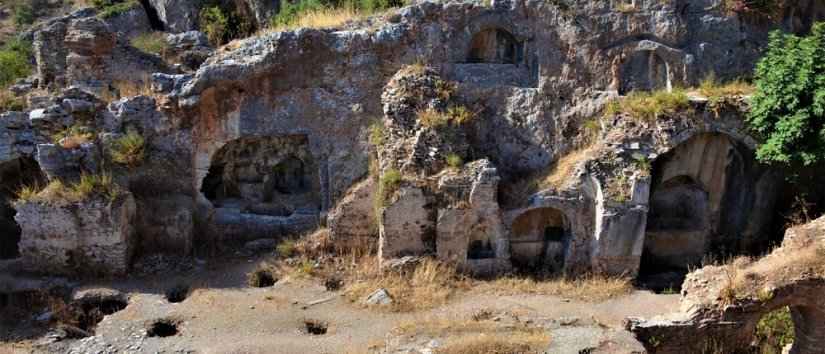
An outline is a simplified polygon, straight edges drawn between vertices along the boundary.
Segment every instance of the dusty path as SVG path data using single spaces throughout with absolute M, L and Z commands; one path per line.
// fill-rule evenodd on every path
M 530 318 L 558 319 L 563 318 L 599 325 L 608 332 L 620 332 L 621 322 L 627 315 L 648 317 L 675 310 L 679 295 L 658 295 L 644 291 L 636 291 L 632 294 L 598 303 L 588 303 L 552 296 L 533 295 L 497 296 L 473 290 L 458 295 L 448 303 L 435 309 L 413 313 L 394 313 L 362 308 L 351 303 L 338 292 L 327 292 L 321 281 L 310 279 L 283 279 L 270 288 L 251 288 L 246 283 L 246 274 L 259 259 L 248 259 L 207 265 L 186 275 L 165 277 L 161 280 L 102 281 L 86 284 L 84 288 L 109 287 L 130 293 L 129 305 L 124 309 L 106 317 L 98 325 L 95 336 L 75 341 L 63 341 L 50 346 L 49 351 L 80 353 L 96 352 L 141 353 L 362 353 L 383 347 L 387 333 L 402 322 L 421 321 L 431 318 L 461 318 L 481 309 L 497 312 L 512 312 Z M 168 319 L 177 324 L 178 334 L 167 337 L 147 337 L 146 330 L 149 325 L 159 319 Z M 197 288 L 183 301 L 177 304 L 167 301 L 163 292 L 177 284 L 187 284 Z M 313 335 L 306 333 L 305 319 L 326 322 L 329 326 L 326 335 Z M 594 332 L 577 329 L 569 333 L 562 331 L 556 334 L 557 342 L 563 342 L 564 336 L 571 335 L 572 341 L 581 341 L 574 336 L 599 337 Z M 317 300 L 329 300 L 312 306 L 306 304 Z

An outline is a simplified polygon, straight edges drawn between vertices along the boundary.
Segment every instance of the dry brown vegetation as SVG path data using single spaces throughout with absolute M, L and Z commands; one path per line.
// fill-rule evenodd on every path
M 350 7 L 343 7 L 341 8 L 324 8 L 301 13 L 295 21 L 285 25 L 281 25 L 267 28 L 262 33 L 287 31 L 302 28 L 334 28 L 339 27 L 349 22 L 357 21 L 366 18 L 369 14 Z
M 539 183 L 539 187 L 543 189 L 550 188 L 554 188 L 558 189 L 562 187 L 565 182 L 570 182 L 572 175 L 576 168 L 583 162 L 594 157 L 601 147 L 601 145 L 596 144 L 575 150 L 565 155 L 556 161 L 552 166 L 548 174 Z
M 444 344 L 436 349 L 435 353 L 454 354 L 491 353 L 542 353 L 550 343 L 550 336 L 546 330 L 521 324 L 511 325 L 506 325 L 490 320 L 472 320 L 441 318 L 430 318 L 421 320 L 404 322 L 393 331 L 397 334 L 415 336 L 423 336 L 439 337 L 443 339 Z
M 630 278 L 622 277 L 613 277 L 594 275 L 589 275 L 571 279 L 560 278 L 545 280 L 538 280 L 522 277 L 506 277 L 488 281 L 477 281 L 479 291 L 486 291 L 501 295 L 529 294 L 558 296 L 588 302 L 597 302 L 629 294 L 634 290 Z
M 369 256 L 357 262 L 358 265 L 351 270 L 348 285 L 345 290 L 347 297 L 354 301 L 359 301 L 374 291 L 381 288 L 387 289 L 394 301 L 389 309 L 393 311 L 405 312 L 432 308 L 447 302 L 450 297 L 460 290 L 467 288 L 468 282 L 454 270 L 453 266 L 431 259 L 425 259 L 412 270 L 405 273 L 379 269 L 378 258 Z
M 89 175 L 83 174 L 78 182 L 66 184 L 61 181 L 56 179 L 52 181 L 40 191 L 37 186 L 27 186 L 18 192 L 18 202 L 31 202 L 58 206 L 76 203 L 96 198 L 104 198 L 109 201 L 113 201 L 124 192 L 121 187 L 114 183 L 111 175 L 105 174 Z

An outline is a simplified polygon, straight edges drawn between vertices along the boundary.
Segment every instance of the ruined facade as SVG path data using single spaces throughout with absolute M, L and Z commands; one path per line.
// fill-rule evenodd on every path
M 577 2 L 566 7 L 552 2 L 495 1 L 489 6 L 471 2 L 421 2 L 387 14 L 376 27 L 351 23 L 338 30 L 305 29 L 268 33 L 236 42 L 210 57 L 193 73 L 181 67 L 152 66 L 152 94 L 105 102 L 100 95 L 106 83 L 130 72 L 132 62 L 118 30 L 102 20 L 79 13 L 50 23 L 34 33 L 39 82 L 44 87 L 65 88 L 60 94 L 39 98 L 30 111 L 6 113 L 0 121 L 0 162 L 35 161 L 49 180 L 76 180 L 80 175 L 107 170 L 129 191 L 134 204 L 123 210 L 107 205 L 102 213 L 122 215 L 117 221 L 132 228 L 117 235 L 129 249 L 118 262 L 128 264 L 132 252 L 190 254 L 195 246 L 212 246 L 299 233 L 327 224 L 339 243 L 355 238 L 370 240 L 384 260 L 411 254 L 434 255 L 483 274 L 518 268 L 574 273 L 589 271 L 635 275 L 647 264 L 685 269 L 710 253 L 740 253 L 765 239 L 778 176 L 753 163 L 755 141 L 742 126 L 743 105 L 714 106 L 695 96 L 689 109 L 646 121 L 620 114 L 603 119 L 591 154 L 576 161 L 563 186 L 545 186 L 505 204 L 504 191 L 517 182 L 551 170 L 565 156 L 587 146 L 583 123 L 601 115 L 605 103 L 628 93 L 694 85 L 711 72 L 724 79 L 750 73 L 770 29 L 724 10 L 720 1 L 636 1 L 628 12 L 623 2 Z M 131 131 L 145 138 L 146 160 L 136 167 L 111 162 L 111 143 Z M 54 142 L 50 135 L 81 122 L 96 129 L 89 143 L 68 147 Z M 15 210 L 21 238 L 57 238 L 56 234 L 24 227 L 35 213 L 62 213 L 51 205 Z M 464 106 L 472 120 L 437 125 L 422 122 L 420 112 L 446 113 Z M 150 1 L 165 27 L 177 32 L 191 29 L 161 1 Z M 373 200 L 382 177 L 397 170 L 400 180 L 376 208 Z M 782 24 L 793 28 L 818 13 L 789 11 Z M 34 246 L 23 256 L 34 259 L 52 254 L 46 247 Z M 381 127 L 383 142 L 370 144 L 371 124 Z M 74 216 L 104 207 L 80 202 Z M 12 179 L 0 181 L 7 190 L 21 184 Z M 71 233 L 81 239 L 89 237 L 78 226 Z M 376 174 L 368 174 L 372 158 Z

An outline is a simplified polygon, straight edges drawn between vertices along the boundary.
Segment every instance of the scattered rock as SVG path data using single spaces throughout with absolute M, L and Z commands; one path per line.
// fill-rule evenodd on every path
M 366 305 L 389 305 L 393 303 L 393 299 L 387 290 L 382 288 L 375 291 L 366 297 L 362 302 Z

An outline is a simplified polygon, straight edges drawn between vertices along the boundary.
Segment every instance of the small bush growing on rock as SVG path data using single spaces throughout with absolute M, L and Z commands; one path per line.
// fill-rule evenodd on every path
M 446 162 L 449 167 L 458 169 L 462 167 L 463 163 L 463 159 L 458 155 L 454 153 L 451 153 L 446 156 Z
M 95 136 L 94 130 L 91 128 L 80 124 L 76 124 L 55 134 L 51 137 L 54 143 L 66 149 L 74 149 L 80 147 L 81 145 L 94 140 Z
M 376 121 L 370 125 L 369 130 L 369 140 L 370 144 L 376 147 L 383 145 L 385 137 L 384 128 L 384 124 L 380 121 Z
M 763 162 L 810 165 L 825 160 L 825 60 L 825 23 L 815 23 L 809 36 L 804 37 L 776 32 L 771 33 L 767 52 L 757 65 L 755 76 L 756 91 L 752 99 L 751 110 L 747 118 L 748 125 L 764 138 L 757 150 L 757 159 Z
M 98 11 L 98 16 L 104 19 L 111 18 L 127 12 L 140 5 L 137 0 L 92 0 L 92 4 Z
M 130 40 L 130 44 L 134 47 L 146 53 L 158 55 L 163 57 L 168 49 L 168 45 L 165 34 L 161 32 L 152 32 L 138 35 Z
M 31 202 L 52 205 L 62 205 L 80 202 L 96 198 L 104 198 L 110 201 L 113 201 L 122 194 L 122 188 L 115 184 L 111 176 L 107 174 L 94 174 L 96 175 L 83 174 L 78 182 L 68 185 L 56 179 L 51 182 L 42 190 L 36 193 L 27 190 L 18 195 L 18 202 Z
M 133 131 L 128 132 L 128 133 L 112 142 L 110 149 L 110 155 L 113 162 L 131 167 L 135 167 L 141 164 L 145 157 L 145 140 L 141 135 Z
M 377 194 L 380 198 L 382 205 L 386 205 L 390 198 L 400 186 L 402 179 L 402 175 L 398 170 L 394 169 L 387 169 L 381 176 L 379 183 L 379 189 Z
M 630 115 L 631 117 L 650 121 L 663 114 L 671 114 L 675 112 L 689 107 L 689 100 L 685 91 L 680 89 L 675 89 L 671 92 L 666 91 L 646 92 L 634 92 L 627 96 L 617 100 L 611 101 L 606 107 L 604 112 L 605 116 L 611 116 L 616 114 L 623 113 Z
M 462 125 L 470 122 L 475 117 L 475 113 L 471 111 L 465 106 L 453 106 L 449 108 L 447 113 L 451 121 L 459 125 Z
M 31 72 L 31 65 L 29 59 L 32 54 L 32 50 L 31 43 L 20 40 L 11 40 L 4 45 L 0 50 L 0 88 L 4 88 L 11 84 L 16 80 L 28 76 Z
M 293 256 L 296 252 L 296 241 L 292 240 L 284 240 L 276 246 L 276 251 L 279 256 L 283 258 L 288 258 Z
M 756 338 L 759 343 L 761 353 L 781 353 L 783 348 L 794 341 L 795 335 L 793 321 L 791 317 L 790 310 L 787 306 L 769 313 L 762 317 L 757 325 L 756 332 Z
M 4 89 L 0 89 L 0 112 L 11 111 L 21 111 L 25 109 L 26 105 L 25 101 L 21 98 L 17 97 L 9 91 Z
M 34 23 L 35 17 L 34 9 L 30 3 L 22 2 L 15 5 L 13 9 L 13 20 L 15 24 L 18 28 Z
M 241 14 L 233 6 L 231 2 L 227 3 L 210 1 L 201 10 L 199 14 L 200 26 L 201 31 L 205 33 L 212 44 L 218 46 L 229 42 L 235 39 L 245 37 L 251 34 L 256 30 L 255 25 L 248 17 Z

